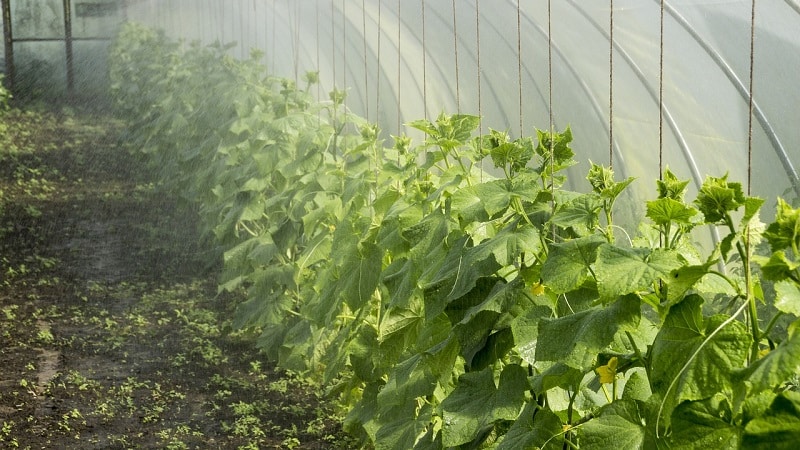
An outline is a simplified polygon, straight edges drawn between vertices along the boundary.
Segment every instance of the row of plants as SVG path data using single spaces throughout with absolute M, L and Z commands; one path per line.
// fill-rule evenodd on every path
M 220 290 L 244 293 L 233 326 L 258 331 L 260 349 L 286 369 L 317 375 L 349 409 L 346 428 L 378 448 L 762 448 L 785 448 L 800 440 L 800 321 L 800 211 L 778 198 L 777 219 L 767 226 L 758 219 L 764 200 L 745 195 L 741 184 L 723 177 L 708 177 L 692 202 L 685 199 L 688 182 L 667 170 L 656 184 L 656 197 L 645 205 L 647 219 L 632 237 L 614 222 L 615 201 L 634 179 L 615 180 L 612 169 L 592 164 L 587 176 L 591 190 L 582 193 L 566 189 L 565 169 L 574 165 L 571 129 L 538 131 L 535 137 L 512 138 L 507 132 L 478 133 L 480 118 L 462 113 L 407 123 L 426 137 L 419 144 L 402 134 L 387 146 L 379 128 L 347 110 L 344 91 L 334 89 L 326 101 L 315 101 L 308 91 L 318 74 L 306 73 L 302 89 L 291 80 L 268 76 L 257 54 L 242 62 L 226 55 L 226 46 L 204 47 L 173 42 L 153 30 L 128 24 L 111 48 L 112 92 L 119 111 L 131 124 L 129 138 L 162 175 L 164 189 L 176 190 L 201 217 L 224 261 Z M 724 237 L 709 253 L 692 244 L 692 231 L 706 226 L 717 227 Z M 481 170 L 482 160 L 490 160 L 498 177 Z

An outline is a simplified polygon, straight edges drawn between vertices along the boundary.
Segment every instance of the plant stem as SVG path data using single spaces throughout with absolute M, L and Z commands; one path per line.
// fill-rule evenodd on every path
M 765 329 L 764 330 L 761 334 L 762 337 L 766 336 L 770 333 L 771 329 L 775 326 L 779 318 L 783 316 L 784 312 L 778 311 L 772 318 Z
M 737 250 L 742 261 L 745 277 L 745 297 L 748 307 L 748 314 L 753 341 L 749 360 L 751 363 L 757 359 L 761 334 L 758 324 L 758 320 L 756 300 L 753 294 L 752 283 L 752 269 L 750 263 L 751 251 L 750 242 L 749 227 L 746 227 L 742 236 L 744 243 L 744 247 L 740 241 L 736 243 Z M 736 233 L 732 218 L 730 214 L 726 214 L 724 219 L 732 234 Z

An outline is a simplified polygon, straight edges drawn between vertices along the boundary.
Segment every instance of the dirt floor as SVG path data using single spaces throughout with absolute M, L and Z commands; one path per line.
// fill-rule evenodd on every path
M 100 116 L 60 111 L 56 113 L 5 113 L 0 131 L 0 358 L 0 448 L 41 449 L 126 449 L 130 448 L 187 449 L 351 448 L 355 445 L 342 434 L 338 411 L 323 399 L 321 388 L 303 377 L 277 371 L 254 350 L 250 335 L 232 332 L 228 324 L 234 298 L 217 295 L 215 280 L 219 257 L 195 231 L 194 216 L 175 199 L 157 190 L 139 160 L 131 155 L 120 136 L 122 125 Z

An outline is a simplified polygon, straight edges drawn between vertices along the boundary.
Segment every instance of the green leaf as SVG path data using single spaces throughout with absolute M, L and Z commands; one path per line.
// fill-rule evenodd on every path
M 622 398 L 625 399 L 644 401 L 648 400 L 652 394 L 645 369 L 641 367 L 637 367 L 630 371 L 623 390 Z
M 539 361 L 535 364 L 537 369 L 545 369 L 531 378 L 531 384 L 535 393 L 543 393 L 551 389 L 559 387 L 563 389 L 571 389 L 578 385 L 584 377 L 585 373 L 584 371 L 571 367 L 561 362 L 557 362 L 553 364 L 549 362 Z
M 668 198 L 682 203 L 686 189 L 690 181 L 688 180 L 679 180 L 675 174 L 670 171 L 667 167 L 662 176 L 662 180 L 656 180 L 659 199 L 664 198 Z
M 614 201 L 625 188 L 635 180 L 631 177 L 620 182 L 614 181 L 614 174 L 611 168 L 591 163 L 591 167 L 588 173 L 587 178 L 591 185 L 594 192 L 603 198 Z
M 701 311 L 703 300 L 699 295 L 689 295 L 681 302 L 671 308 L 653 344 L 651 351 L 651 367 L 658 369 L 650 372 L 653 393 L 661 395 L 665 399 L 662 405 L 661 422 L 668 426 L 673 409 L 682 402 L 688 400 L 700 400 L 712 397 L 715 393 L 730 391 L 732 387 L 731 375 L 734 370 L 744 366 L 752 340 L 744 324 L 738 321 L 729 322 L 717 332 L 717 328 L 729 317 L 723 315 L 713 316 L 705 320 Z
M 767 412 L 762 416 L 754 419 L 746 424 L 742 448 L 772 450 L 794 450 L 800 440 L 800 393 L 791 391 L 785 391 L 775 399 Z
M 640 300 L 634 294 L 621 298 L 609 306 L 594 308 L 556 319 L 543 319 L 539 326 L 539 334 L 536 346 L 536 359 L 546 361 L 559 361 L 578 369 L 586 371 L 590 370 L 595 366 L 598 353 L 608 347 L 614 339 L 615 334 L 621 331 L 636 331 L 640 318 Z
M 755 394 L 763 390 L 771 390 L 779 388 L 794 377 L 800 374 L 800 331 L 794 328 L 800 327 L 800 319 L 789 328 L 792 332 L 787 340 L 783 342 L 765 356 L 753 363 L 745 369 L 738 371 L 735 375 L 737 379 L 747 382 L 751 387 L 749 395 Z
M 561 206 L 556 212 L 551 219 L 551 223 L 563 228 L 571 227 L 576 227 L 576 231 L 582 234 L 587 234 L 596 227 L 599 222 L 598 215 L 603 206 L 602 200 L 597 195 L 590 194 L 580 196 Z
M 449 121 L 452 131 L 448 136 L 462 144 L 469 139 L 474 131 L 478 128 L 481 122 L 481 118 L 475 115 L 461 114 L 455 114 L 450 117 Z
M 564 442 L 561 419 L 548 409 L 541 409 L 536 403 L 528 402 L 523 411 L 508 431 L 498 446 L 497 450 L 539 449 L 546 450 L 562 450 Z
M 392 405 L 403 405 L 408 399 L 426 396 L 432 394 L 438 380 L 446 374 L 449 376 L 458 353 L 458 347 L 456 339 L 447 339 L 447 340 L 426 351 L 418 351 L 396 365 L 389 374 L 387 383 L 378 395 L 377 400 L 382 409 L 391 409 Z
M 582 449 L 596 449 L 600 450 L 609 449 L 645 449 L 647 440 L 644 416 L 639 407 L 639 403 L 633 400 L 622 400 L 616 401 L 601 408 L 596 417 L 579 428 Z
M 716 264 L 716 261 L 710 261 L 706 263 L 699 265 L 684 266 L 671 272 L 669 276 L 664 280 L 667 287 L 667 306 L 671 305 L 681 300 L 688 291 L 701 279 L 708 274 L 710 269 Z
M 656 280 L 668 277 L 671 271 L 682 266 L 677 253 L 660 249 L 634 248 L 622 248 L 607 243 L 599 247 L 595 271 L 598 281 L 598 287 L 601 299 L 610 300 L 629 293 L 650 289 Z
M 492 275 L 502 267 L 497 261 L 493 251 L 500 249 L 494 245 L 497 241 L 482 244 L 475 247 L 467 247 L 470 237 L 464 236 L 454 243 L 441 267 L 432 280 L 424 285 L 427 317 L 438 315 L 445 308 L 448 303 L 465 295 L 474 288 L 478 279 Z
M 452 209 L 465 224 L 478 221 L 484 222 L 498 214 L 506 211 L 509 207 L 513 198 L 525 196 L 529 197 L 530 193 L 526 185 L 520 185 L 506 179 L 494 180 L 460 189 L 455 192 L 452 197 Z
M 536 153 L 546 161 L 550 161 L 552 153 L 553 162 L 557 165 L 563 164 L 573 159 L 574 153 L 569 145 L 573 137 L 569 126 L 562 133 L 545 131 L 537 129 L 537 137 L 538 143 L 536 149 Z
M 516 420 L 523 405 L 525 391 L 529 388 L 527 380 L 527 370 L 518 365 L 511 364 L 506 366 L 500 375 L 499 383 L 495 386 L 494 371 L 491 366 L 479 372 L 469 372 L 461 375 L 454 391 L 442 402 L 443 420 L 442 436 L 444 446 L 449 447 L 459 445 L 473 441 L 485 430 L 500 420 Z
M 679 201 L 669 198 L 662 198 L 647 202 L 647 211 L 646 216 L 659 225 L 664 225 L 672 223 L 690 224 L 693 216 L 697 214 L 697 209 L 690 207 Z
M 607 241 L 600 236 L 596 235 L 591 235 L 558 244 L 552 244 L 548 257 L 543 266 L 541 276 L 545 284 L 556 293 L 565 293 L 578 288 L 589 277 L 591 264 L 595 262 L 598 247 Z
M 727 215 L 731 212 L 736 210 L 745 203 L 745 197 L 742 188 L 741 183 L 731 182 L 727 182 L 727 174 L 723 177 L 719 178 L 710 176 L 705 179 L 696 199 L 695 203 L 703 214 L 707 223 L 715 223 L 719 222 Z
M 776 292 L 776 300 L 774 305 L 776 309 L 785 313 L 794 315 L 800 317 L 800 290 L 795 283 L 788 281 L 783 281 L 775 283 L 774 287 Z
M 768 240 L 773 251 L 777 251 L 789 248 L 800 248 L 800 209 L 794 209 L 783 198 L 778 198 L 777 212 L 775 221 L 768 226 L 763 236 Z
M 537 306 L 528 307 L 523 314 L 516 317 L 512 324 L 512 329 L 516 346 L 516 350 L 522 359 L 529 364 L 536 362 L 535 354 L 538 337 L 538 328 L 542 318 L 548 318 L 552 316 L 552 310 L 545 306 Z
M 338 290 L 350 307 L 355 310 L 359 309 L 369 301 L 379 282 L 382 264 L 382 252 L 379 247 L 363 240 L 358 246 L 357 251 L 348 254 L 341 269 L 342 276 Z
M 420 409 L 416 399 L 410 399 L 404 405 L 395 407 L 381 415 L 378 421 L 381 425 L 376 432 L 375 441 L 375 450 L 412 449 L 418 440 L 425 432 L 426 427 L 430 424 L 431 419 L 432 407 L 426 404 Z
M 424 313 L 413 309 L 392 307 L 384 315 L 380 324 L 380 340 L 386 340 L 400 333 L 405 333 L 410 329 L 416 329 L 416 327 L 424 323 Z
M 510 171 L 510 175 L 524 168 L 527 164 L 535 155 L 531 139 L 520 139 L 510 142 L 504 142 L 490 149 L 490 155 L 496 168 L 504 168 L 508 167 Z
M 756 258 L 761 265 L 761 270 L 765 279 L 773 281 L 780 281 L 785 280 L 791 276 L 796 274 L 796 270 L 800 267 L 800 263 L 789 260 L 783 250 L 777 250 L 772 254 L 768 260 L 764 261 L 764 258 Z
M 675 411 L 673 422 L 673 429 L 667 440 L 667 447 L 671 449 L 680 449 L 691 450 L 700 448 L 713 449 L 736 449 L 740 448 L 742 436 L 742 429 L 730 423 L 730 412 L 725 396 L 717 395 L 711 399 L 699 402 L 686 402 L 679 406 Z

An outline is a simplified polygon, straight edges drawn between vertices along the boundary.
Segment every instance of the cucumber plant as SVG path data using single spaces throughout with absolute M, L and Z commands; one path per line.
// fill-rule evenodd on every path
M 800 245 L 797 234 L 800 212 L 779 199 L 777 220 L 767 226 L 758 219 L 763 200 L 745 195 L 741 185 L 724 177 L 708 177 L 693 202 L 685 201 L 686 182 L 667 169 L 656 185 L 656 198 L 645 205 L 647 220 L 632 237 L 613 221 L 617 200 L 634 179 L 616 180 L 610 168 L 592 164 L 587 176 L 591 191 L 567 190 L 565 169 L 574 165 L 571 129 L 538 131 L 535 137 L 513 137 L 502 131 L 476 134 L 481 118 L 463 113 L 408 123 L 426 137 L 416 145 L 407 135 L 387 137 L 379 129 L 346 109 L 343 91 L 333 89 L 328 100 L 315 101 L 309 93 L 319 74 L 310 71 L 303 89 L 290 80 L 268 76 L 257 55 L 243 62 L 227 57 L 225 45 L 208 48 L 172 42 L 148 29 L 129 24 L 115 42 L 112 53 L 112 90 L 140 151 L 162 172 L 165 188 L 178 189 L 222 252 L 221 289 L 244 293 L 234 321 L 236 327 L 256 330 L 263 352 L 285 368 L 318 376 L 349 410 L 346 428 L 379 448 L 727 448 L 779 446 L 800 440 L 800 339 L 797 332 L 800 309 Z M 691 244 L 692 231 L 706 226 L 718 227 L 725 236 L 710 252 Z M 500 177 L 481 170 L 481 160 L 490 160 Z

